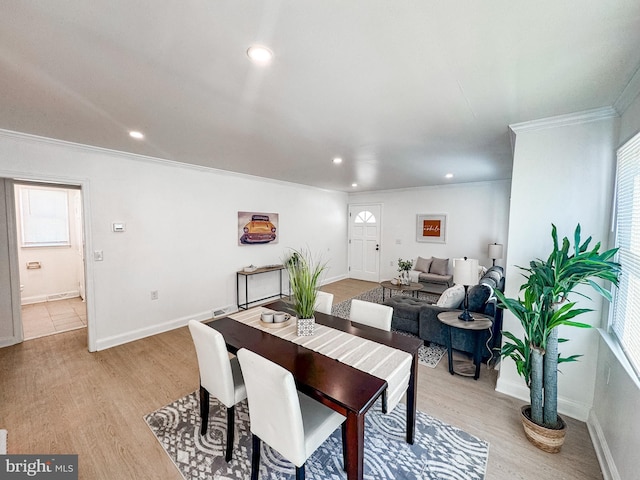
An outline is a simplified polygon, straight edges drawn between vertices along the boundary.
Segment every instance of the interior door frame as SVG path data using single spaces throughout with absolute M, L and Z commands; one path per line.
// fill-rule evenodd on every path
M 378 221 L 378 242 L 379 248 L 378 252 L 377 273 L 377 281 L 380 281 L 382 251 L 383 225 L 383 203 L 377 202 L 365 202 L 361 203 L 348 203 L 348 215 L 351 214 L 352 207 L 358 207 L 375 206 L 379 208 L 380 215 Z M 352 220 L 350 216 L 349 216 L 348 223 L 348 234 L 347 245 L 348 259 L 347 257 L 349 278 L 351 278 L 351 262 L 352 264 L 351 252 Z
M 44 175 L 22 174 L 14 172 L 4 172 L 0 170 L 0 180 L 10 180 L 12 195 L 14 190 L 13 184 L 22 182 L 46 184 L 55 187 L 80 189 L 81 193 L 82 217 L 82 228 L 84 255 L 84 265 L 85 297 L 87 313 L 87 345 L 90 352 L 96 352 L 94 296 L 93 280 L 94 275 L 92 262 L 87 260 L 91 257 L 86 253 L 92 251 L 92 247 L 90 223 L 91 216 L 90 203 L 90 188 L 88 180 L 82 179 Z M 20 342 L 23 341 L 21 310 L 19 291 L 20 280 L 18 268 L 17 233 L 16 222 L 15 199 L 11 202 L 14 208 L 9 214 L 9 218 L 7 227 L 10 239 L 16 246 L 11 254 L 10 264 L 15 265 L 15 269 L 11 271 L 11 283 L 10 287 L 17 297 L 16 307 L 18 311 L 14 313 L 13 323 L 15 331 L 20 333 Z

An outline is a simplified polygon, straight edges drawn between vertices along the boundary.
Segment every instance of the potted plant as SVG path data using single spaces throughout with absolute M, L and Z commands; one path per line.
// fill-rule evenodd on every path
M 400 283 L 403 285 L 409 285 L 410 283 L 409 271 L 410 271 L 413 265 L 412 260 L 402 260 L 400 257 L 398 260 L 398 271 L 400 274 Z
M 568 296 L 573 293 L 590 298 L 574 290 L 581 285 L 587 285 L 610 302 L 612 293 L 593 280 L 598 279 L 608 281 L 617 287 L 620 264 L 611 260 L 618 250 L 612 249 L 600 253 L 600 241 L 590 250 L 591 236 L 581 244 L 581 229 L 578 223 L 574 233 L 574 245 L 565 237 L 559 247 L 556 227 L 552 223 L 553 250 L 546 260 L 539 259 L 530 262 L 529 268 L 519 267 L 527 281 L 520 288 L 524 298 L 507 298 L 499 290 L 495 292 L 500 302 L 500 308 L 508 309 L 520 322 L 524 330 L 522 339 L 507 331 L 502 334 L 506 338 L 500 355 L 514 359 L 519 375 L 523 377 L 530 391 L 531 405 L 522 407 L 523 426 L 528 439 L 540 449 L 553 453 L 558 452 L 563 444 L 566 426 L 557 412 L 557 375 L 559 363 L 576 361 L 581 355 L 561 357 L 558 351 L 558 344 L 569 340 L 558 338 L 558 327 L 562 325 L 588 329 L 588 324 L 575 321 L 575 317 L 592 310 L 587 308 L 576 308 L 576 301 L 569 301 Z
M 293 250 L 292 253 L 284 263 L 289 275 L 290 288 L 293 302 L 293 307 L 298 318 L 297 325 L 297 329 L 298 335 L 312 335 L 315 321 L 314 315 L 314 311 L 317 294 L 317 287 L 320 276 L 326 267 L 326 264 L 315 260 L 309 251 L 301 250 Z

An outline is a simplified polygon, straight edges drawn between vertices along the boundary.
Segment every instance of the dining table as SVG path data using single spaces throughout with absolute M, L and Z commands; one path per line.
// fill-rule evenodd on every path
M 298 390 L 346 417 L 345 429 L 343 438 L 346 463 L 347 480 L 362 480 L 364 472 L 365 415 L 389 386 L 385 379 L 286 339 L 274 335 L 267 329 L 259 329 L 229 317 L 225 317 L 205 322 L 223 335 L 228 351 L 234 354 L 241 348 L 246 348 L 274 362 L 292 373 Z M 411 356 L 409 378 L 406 394 L 406 441 L 413 445 L 416 415 L 418 350 L 422 343 L 421 339 L 354 323 L 340 317 L 315 312 L 315 323 L 407 353 Z M 295 317 L 292 306 L 284 301 L 278 301 L 255 308 L 286 312 Z

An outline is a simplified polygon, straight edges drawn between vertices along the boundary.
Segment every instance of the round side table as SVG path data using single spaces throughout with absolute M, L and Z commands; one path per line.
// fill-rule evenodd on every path
M 475 337 L 474 354 L 474 362 L 475 368 L 474 379 L 477 380 L 479 376 L 482 359 L 482 350 L 483 340 L 486 336 L 485 334 L 487 330 L 491 329 L 493 323 L 490 317 L 477 313 L 472 313 L 474 321 L 464 321 L 457 318 L 461 311 L 447 311 L 438 314 L 438 320 L 447 327 L 449 334 L 445 335 L 449 366 L 449 373 L 452 375 L 459 372 L 454 372 L 452 353 L 452 329 L 455 328 L 472 331 Z

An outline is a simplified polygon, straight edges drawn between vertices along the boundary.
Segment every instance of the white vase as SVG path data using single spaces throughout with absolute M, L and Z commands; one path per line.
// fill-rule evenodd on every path
M 407 271 L 402 271 L 400 277 L 402 286 L 403 285 L 410 285 L 410 279 L 409 272 Z
M 310 336 L 314 334 L 315 318 L 313 317 L 306 319 L 297 318 L 297 336 Z

